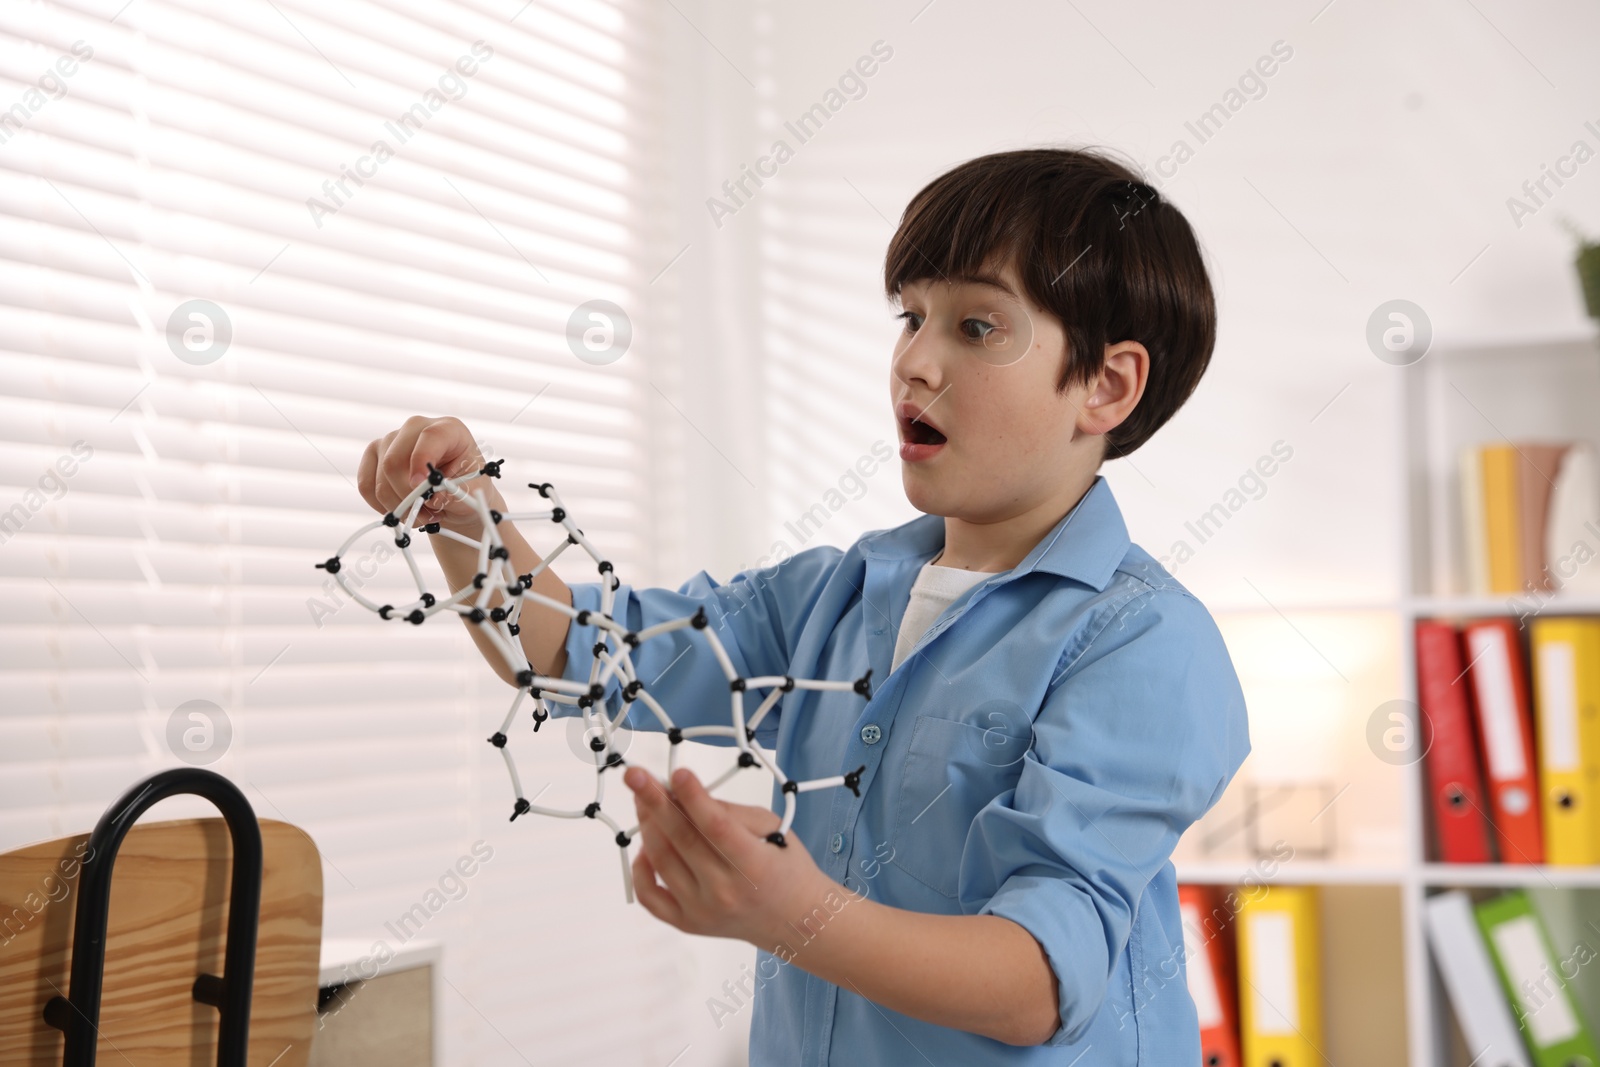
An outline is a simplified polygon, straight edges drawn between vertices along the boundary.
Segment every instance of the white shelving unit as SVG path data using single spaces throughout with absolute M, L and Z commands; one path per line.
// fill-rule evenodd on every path
M 1444 990 L 1427 951 L 1423 905 L 1429 894 L 1457 887 L 1482 897 L 1504 888 L 1527 888 L 1545 913 L 1559 951 L 1583 939 L 1600 955 L 1600 869 L 1506 864 L 1457 865 L 1435 862 L 1423 762 L 1402 767 L 1396 812 L 1405 845 L 1394 861 L 1294 860 L 1267 874 L 1247 859 L 1179 863 L 1181 881 L 1236 887 L 1247 877 L 1262 883 L 1324 886 L 1324 993 L 1329 1063 L 1418 1067 L 1478 1067 L 1462 1044 Z M 1461 446 L 1506 439 L 1585 439 L 1600 450 L 1600 341 L 1592 334 L 1519 343 L 1438 346 L 1415 365 L 1400 369 L 1402 562 L 1400 599 L 1387 604 L 1301 605 L 1301 613 L 1326 615 L 1347 611 L 1385 614 L 1398 621 L 1398 693 L 1417 702 L 1413 624 L 1426 618 L 1472 619 L 1537 609 L 1540 614 L 1600 614 L 1600 595 L 1522 598 L 1470 596 L 1465 589 L 1456 463 Z M 1600 966 L 1582 969 L 1572 985 L 1580 1010 L 1600 1032 Z M 1361 1052 L 1340 1029 L 1356 1025 L 1362 1011 L 1376 1012 L 1391 1048 L 1369 1038 Z M 1374 924 L 1398 933 L 1398 946 L 1362 934 L 1369 914 Z M 1368 956 L 1341 943 L 1347 938 L 1363 942 Z
M 1486 597 L 1467 594 L 1457 464 L 1460 449 L 1473 443 L 1502 440 L 1586 440 L 1600 449 L 1600 343 L 1588 335 L 1523 343 L 1439 348 L 1402 372 L 1404 532 L 1402 577 L 1403 684 L 1410 700 L 1417 701 L 1414 622 L 1428 618 L 1466 619 L 1499 615 L 1600 614 L 1600 596 Z M 1401 877 L 1409 1056 L 1412 1067 L 1466 1067 L 1472 1058 L 1462 1046 L 1445 991 L 1427 953 L 1423 906 L 1431 892 L 1461 887 L 1482 896 L 1513 886 L 1557 895 L 1567 911 L 1600 917 L 1600 869 L 1506 864 L 1459 865 L 1434 862 L 1430 808 L 1426 800 L 1424 764 L 1408 767 L 1407 809 L 1409 858 Z M 1592 1025 L 1600 1025 L 1600 988 L 1580 972 L 1574 990 Z M 1563 921 L 1554 915 L 1550 930 L 1561 952 Z

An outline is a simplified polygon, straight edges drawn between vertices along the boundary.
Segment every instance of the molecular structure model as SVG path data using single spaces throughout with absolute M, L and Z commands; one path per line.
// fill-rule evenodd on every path
M 515 674 L 518 688 L 502 725 L 487 741 L 501 752 L 516 796 L 511 820 L 529 812 L 561 818 L 585 817 L 606 822 L 618 844 L 627 903 L 635 899 L 628 848 L 640 826 L 624 830 L 602 809 L 606 771 L 626 763 L 612 743 L 636 702 L 642 702 L 660 722 L 670 742 L 667 781 L 677 766 L 677 745 L 694 736 L 733 737 L 739 752 L 734 766 L 706 786 L 713 792 L 741 769 L 760 765 L 782 786 L 784 810 L 780 827 L 766 838 L 781 848 L 795 816 L 796 793 L 844 785 L 858 796 L 864 765 L 847 774 L 801 782 L 790 779 L 755 739 L 755 729 L 783 695 L 795 689 L 852 691 L 869 698 L 871 670 L 855 681 L 797 679 L 789 676 L 739 677 L 703 610 L 633 632 L 612 616 L 615 593 L 621 583 L 612 566 L 583 535 L 550 484 L 528 484 L 551 504 L 547 510 L 506 516 L 488 506 L 481 489 L 469 495 L 461 486 L 473 476 L 501 477 L 502 460 L 489 461 L 473 475 L 451 479 L 429 464 L 428 475 L 391 512 L 354 532 L 331 558 L 314 566 L 327 570 L 352 599 L 386 620 L 403 620 L 419 625 L 438 612 L 452 612 L 481 628 Z M 526 797 L 507 740 L 520 707 L 531 697 L 534 733 L 550 716 L 549 702 L 580 707 L 596 766 L 595 799 L 581 810 L 564 810 L 533 805 Z M 726 676 L 731 697 L 731 724 L 679 728 L 634 672 L 631 652 L 646 641 L 688 627 L 701 633 Z M 443 599 L 428 591 L 411 552 L 411 532 L 424 502 L 441 490 L 473 505 L 481 519 L 483 535 L 475 540 L 431 522 L 417 528 L 432 536 L 449 538 L 478 550 L 478 566 L 473 582 Z M 541 676 L 532 669 L 518 637 L 524 606 L 531 601 L 541 608 L 566 615 L 578 625 L 595 625 L 601 637 L 593 647 L 587 683 Z M 380 527 L 390 527 L 417 587 L 418 599 L 406 605 L 376 604 L 348 582 L 340 560 L 360 537 Z M 536 576 L 575 544 L 593 559 L 601 576 L 601 605 L 598 611 L 580 610 L 530 590 Z M 565 529 L 565 537 L 531 572 L 516 576 L 497 526 L 505 521 L 549 520 Z M 622 707 L 613 718 L 601 702 L 607 682 L 620 676 Z M 746 715 L 745 694 L 759 690 L 768 691 L 752 715 Z M 497 589 L 505 593 L 504 606 L 487 607 Z

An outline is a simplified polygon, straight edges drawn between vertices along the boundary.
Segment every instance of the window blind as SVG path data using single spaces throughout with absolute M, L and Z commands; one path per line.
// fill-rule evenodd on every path
M 651 194 L 639 176 L 653 164 L 661 72 L 651 8 L 634 0 L 515 4 L 476 0 L 131 0 L 0 4 L 0 687 L 0 848 L 83 830 L 134 780 L 177 762 L 194 729 L 261 815 L 306 828 L 324 857 L 324 933 L 398 945 L 394 920 L 422 901 L 427 921 L 400 933 L 445 941 L 442 1063 L 666 1062 L 673 1034 L 646 1010 L 622 1021 L 593 990 L 631 957 L 622 991 L 670 978 L 668 930 L 623 903 L 613 844 L 561 820 L 506 822 L 511 798 L 496 753 L 482 742 L 512 694 L 480 660 L 459 623 L 397 628 L 344 601 L 314 566 L 372 515 L 354 487 L 363 446 L 416 413 L 461 416 L 491 458 L 505 458 L 509 499 L 528 499 L 527 481 L 555 482 L 588 533 L 635 582 L 657 580 L 647 521 L 673 474 L 645 436 L 647 335 L 613 364 L 576 358 L 568 318 L 587 300 L 608 300 L 638 316 L 672 284 L 652 277 L 668 258 L 653 242 Z M 561 739 L 518 737 L 525 782 L 563 780 L 547 795 L 593 788 Z M 357 546 L 375 589 L 406 586 L 405 563 L 375 535 Z M 477 856 L 476 878 L 451 880 L 441 908 L 424 902 L 460 857 Z M 212 814 L 175 799 L 156 817 Z M 417 557 L 434 589 L 445 583 L 425 548 Z M 664 1000 L 639 991 L 635 1008 Z

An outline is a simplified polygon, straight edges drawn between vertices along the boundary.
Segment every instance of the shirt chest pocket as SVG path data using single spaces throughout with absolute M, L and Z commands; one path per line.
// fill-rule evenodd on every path
M 994 797 L 1014 787 L 1028 742 L 980 725 L 925 715 L 917 717 L 903 765 L 895 812 L 892 863 L 913 878 L 948 898 L 957 897 L 960 863 L 966 838 L 974 818 Z

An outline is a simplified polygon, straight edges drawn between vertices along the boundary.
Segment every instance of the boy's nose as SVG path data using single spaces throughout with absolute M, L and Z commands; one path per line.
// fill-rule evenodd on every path
M 891 362 L 891 369 L 894 377 L 903 387 L 918 383 L 936 391 L 942 387 L 943 373 L 938 356 L 930 339 L 920 333 L 910 339 L 895 355 Z M 894 399 L 898 402 L 904 397 L 896 395 Z

